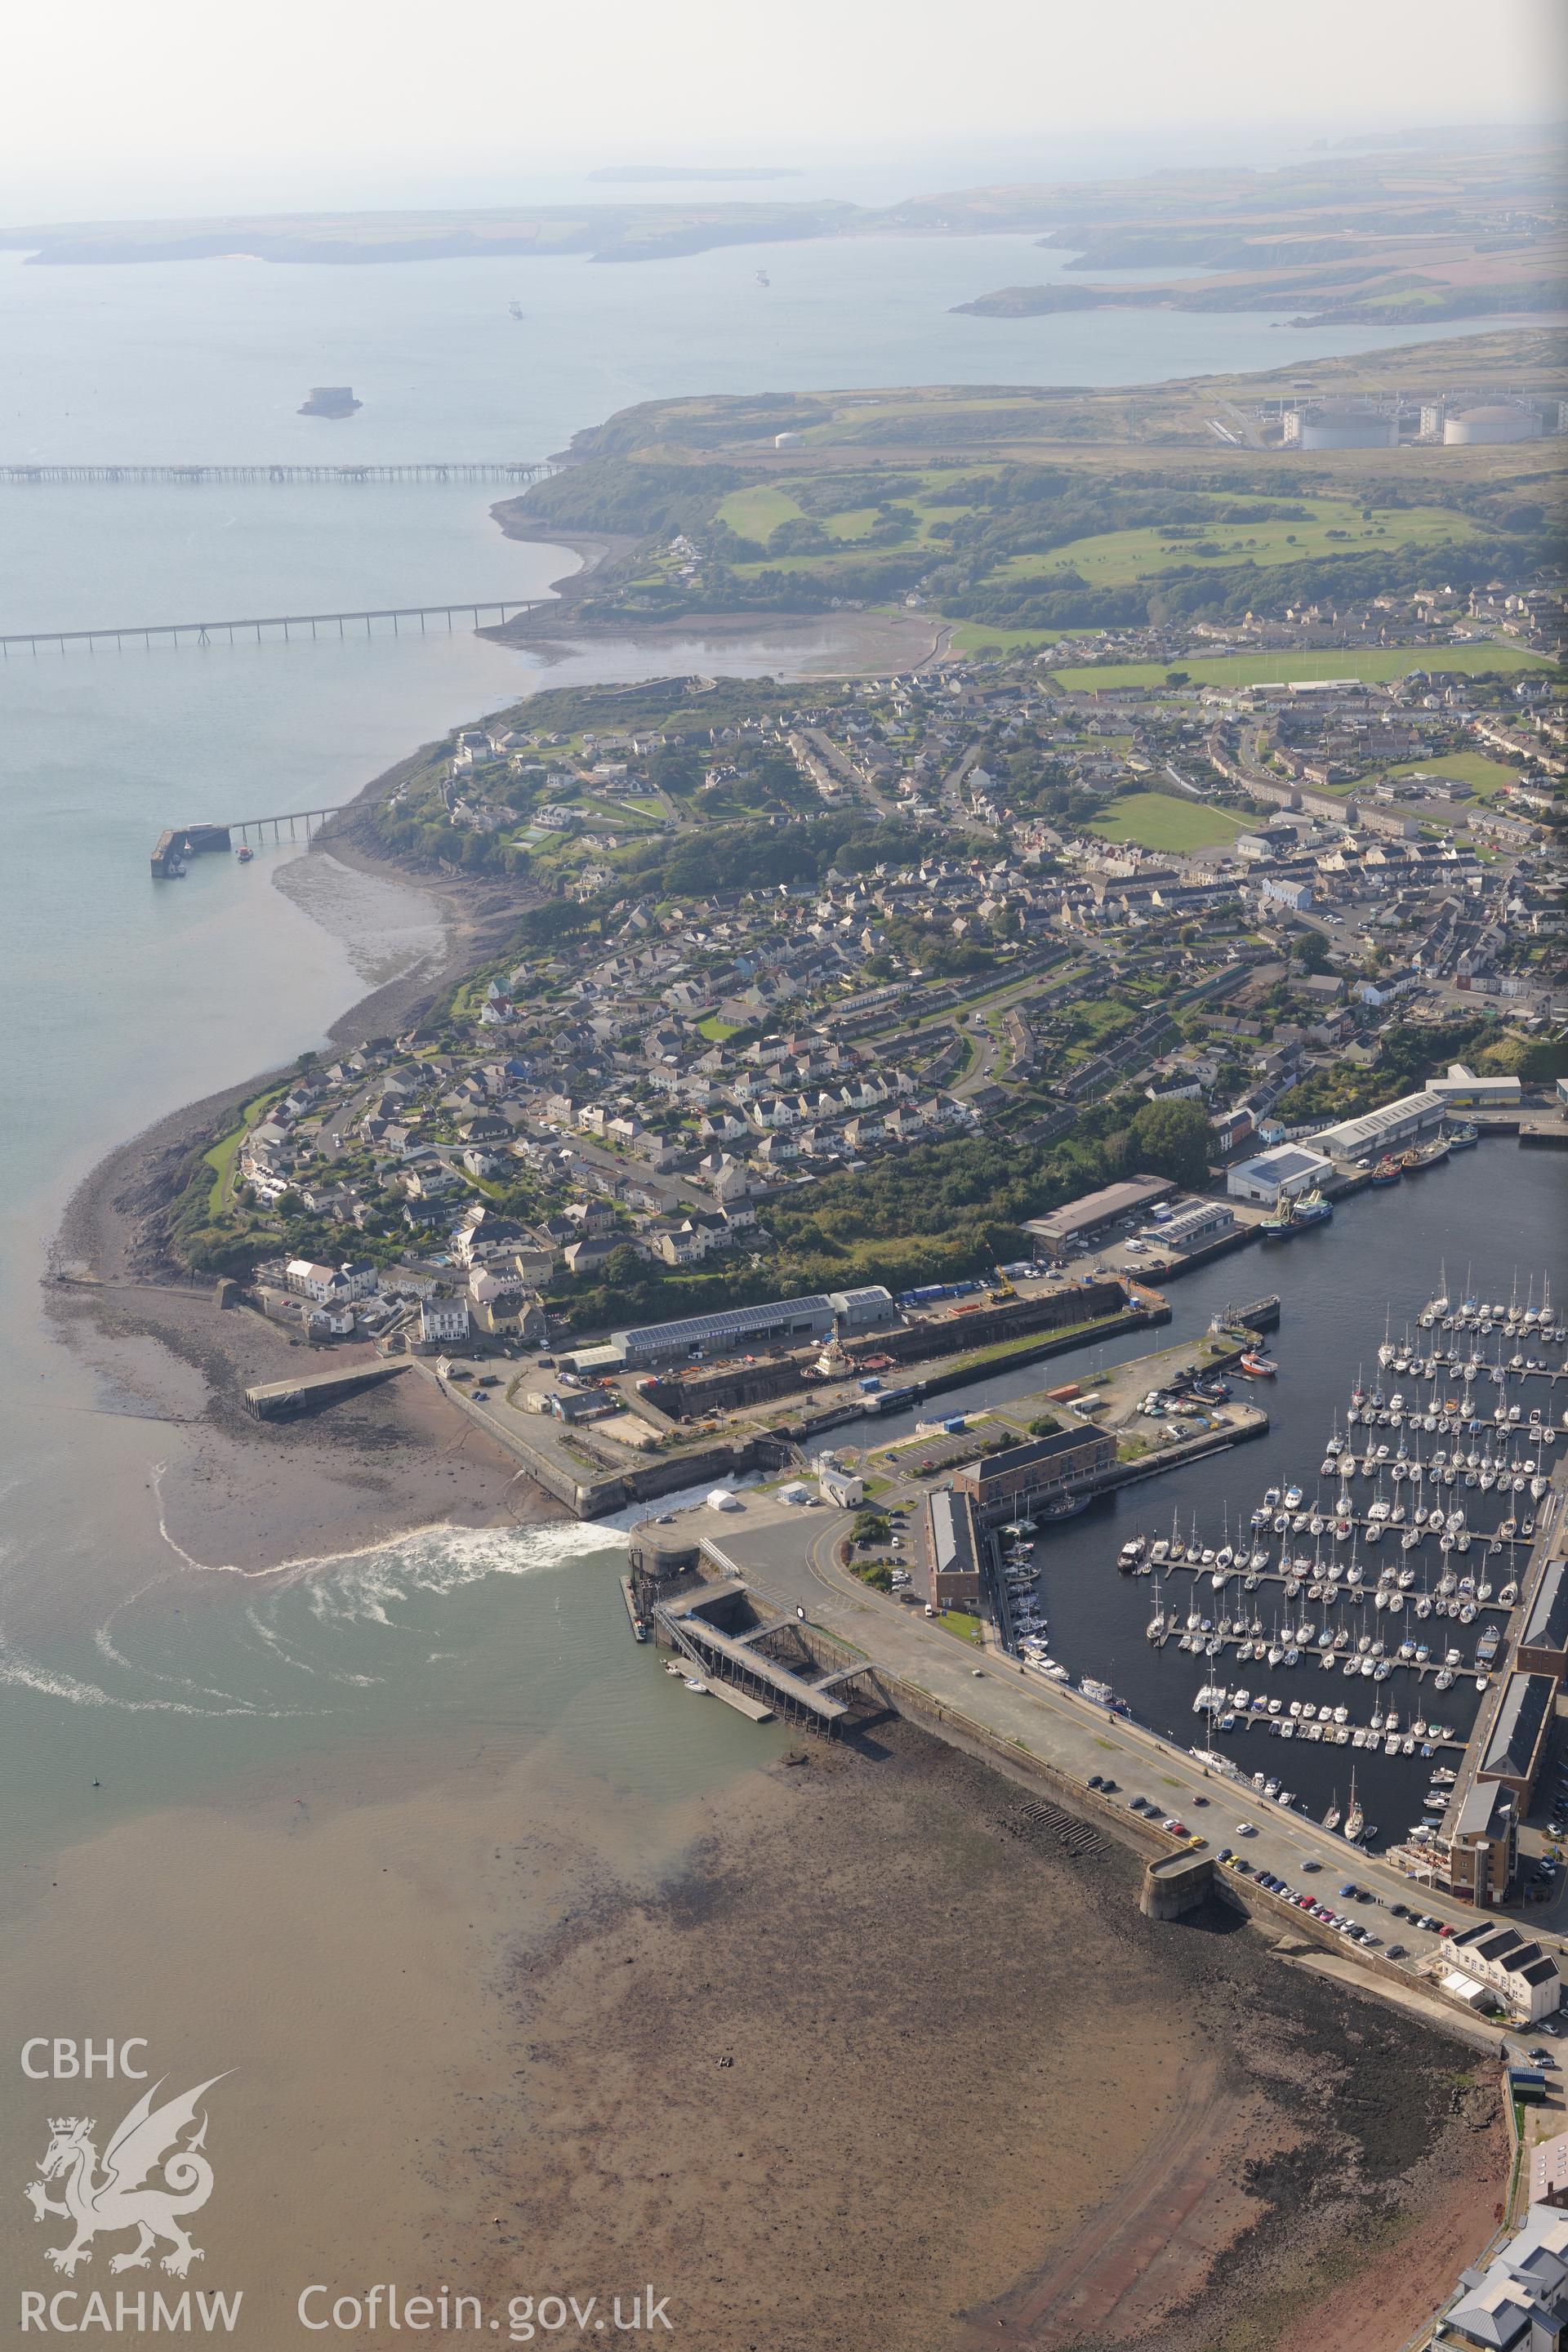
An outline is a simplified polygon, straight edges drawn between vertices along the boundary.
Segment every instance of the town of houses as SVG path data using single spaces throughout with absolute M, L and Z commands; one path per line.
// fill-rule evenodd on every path
M 731 724 L 548 736 L 515 727 L 461 730 L 436 782 L 449 826 L 552 842 L 534 878 L 595 909 L 597 929 L 471 982 L 437 1031 L 377 1041 L 300 1077 L 246 1131 L 234 1167 L 239 1203 L 310 1220 L 319 1252 L 257 1269 L 266 1303 L 321 1337 L 355 1331 L 399 1345 L 544 1334 L 546 1288 L 597 1274 L 617 1248 L 679 1270 L 724 1252 L 765 1253 L 769 1203 L 783 1192 L 931 1140 L 1025 1122 L 1037 1134 L 1114 1083 L 1205 1102 L 1219 1158 L 1268 1129 L 1273 1106 L 1308 1070 L 1339 1059 L 1374 1064 L 1382 1025 L 1494 999 L 1515 1025 L 1561 1023 L 1563 898 L 1552 822 L 1568 754 L 1560 710 L 1535 673 L 1489 683 L 1417 670 L 1384 687 L 1347 679 L 1224 688 L 1186 682 L 1068 689 L 1052 677 L 1069 660 L 1148 651 L 1144 631 L 1059 645 L 1036 659 L 951 661 L 915 677 L 765 697 Z M 805 799 L 774 824 L 844 805 L 920 827 L 921 856 L 816 881 L 655 899 L 601 860 L 644 831 L 676 837 L 692 815 L 657 784 L 659 754 L 694 747 L 704 790 L 742 784 L 759 751 L 791 761 Z M 1092 829 L 1106 801 L 1150 788 L 1239 813 L 1223 845 L 1160 852 Z M 1072 1001 L 1143 981 L 1106 1050 L 1070 1051 Z M 1175 989 L 1207 1015 L 1201 1044 L 1173 1038 L 1162 1000 Z M 1505 785 L 1482 798 L 1463 781 L 1461 753 L 1480 750 L 1509 772 Z M 1327 950 L 1306 972 L 1289 961 L 1292 940 L 1313 928 Z M 1160 659 L 1215 650 L 1189 627 Z M 995 1011 L 994 1052 L 977 1051 L 973 1024 Z M 1299 615 L 1296 643 L 1326 626 Z

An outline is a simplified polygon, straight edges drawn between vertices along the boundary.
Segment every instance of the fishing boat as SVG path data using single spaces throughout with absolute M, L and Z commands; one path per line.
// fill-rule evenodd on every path
M 1293 1223 L 1298 1227 L 1309 1226 L 1327 1222 L 1333 1215 L 1333 1204 L 1316 1186 L 1297 1201 Z
M 1479 1142 L 1479 1132 L 1473 1123 L 1462 1122 L 1449 1130 L 1447 1138 L 1450 1150 L 1464 1150 L 1474 1147 Z
M 1404 1171 L 1397 1160 L 1386 1155 L 1376 1163 L 1369 1181 L 1373 1187 L 1388 1187 L 1402 1181 Z
M 1282 1239 L 1290 1236 L 1295 1225 L 1296 1204 L 1289 1196 L 1281 1195 L 1272 1214 L 1261 1221 L 1258 1229 L 1262 1239 L 1267 1241 Z
M 1448 1138 L 1439 1135 L 1427 1142 L 1415 1147 L 1402 1155 L 1402 1165 L 1406 1172 L 1419 1172 L 1441 1163 L 1447 1158 L 1451 1147 Z

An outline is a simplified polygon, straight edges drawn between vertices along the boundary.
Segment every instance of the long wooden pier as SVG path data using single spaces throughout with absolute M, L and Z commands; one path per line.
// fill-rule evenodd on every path
M 346 637 L 350 625 L 363 625 L 367 637 L 376 633 L 375 624 L 390 625 L 393 635 L 400 635 L 402 620 L 418 621 L 420 635 L 427 634 L 430 620 L 445 620 L 449 634 L 459 619 L 469 619 L 473 627 L 499 625 L 510 617 L 550 603 L 551 599 L 487 599 L 417 606 L 225 618 L 166 624 L 129 624 L 87 629 L 28 631 L 0 635 L 0 657 L 9 658 L 13 649 L 66 651 L 69 646 L 81 646 L 93 652 L 100 647 L 152 646 L 154 641 L 207 646 L 226 636 L 230 645 L 247 635 L 258 643 L 269 633 L 287 640 L 295 635 L 315 637 L 335 627 L 339 638 Z
M 186 486 L 253 484 L 305 485 L 419 482 L 501 482 L 524 486 L 548 476 L 554 468 L 543 462 L 426 460 L 404 463 L 304 464 L 279 462 L 167 465 L 110 462 L 84 464 L 0 463 L 0 480 L 23 485 L 100 485 L 140 484 Z

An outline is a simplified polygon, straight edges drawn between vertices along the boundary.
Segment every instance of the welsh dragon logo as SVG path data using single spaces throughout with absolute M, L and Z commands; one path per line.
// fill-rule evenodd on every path
M 40 2165 L 40 2176 L 24 2190 L 38 2221 L 54 2215 L 75 2225 L 70 2243 L 47 2249 L 47 2259 L 68 2276 L 92 2259 L 91 2240 L 135 2229 L 137 2244 L 110 2259 L 111 2273 L 149 2267 L 153 2250 L 165 2241 L 173 2250 L 162 2257 L 162 2270 L 182 2278 L 205 2253 L 192 2243 L 182 2221 L 206 2203 L 214 2185 L 213 2168 L 203 2150 L 207 2128 L 205 2112 L 192 2137 L 182 2146 L 182 2137 L 197 2120 L 202 2100 L 221 2074 L 155 2108 L 152 2105 L 163 2083 L 153 2084 L 119 2124 L 103 2152 L 101 2170 L 89 2117 L 51 2118 L 51 2138 Z M 45 2185 L 51 2181 L 63 2182 L 63 2200 L 49 2198 Z M 156 2173 L 162 2176 L 161 2185 L 149 2185 Z

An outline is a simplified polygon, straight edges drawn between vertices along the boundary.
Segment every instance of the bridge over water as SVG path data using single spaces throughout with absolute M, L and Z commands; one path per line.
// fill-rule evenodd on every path
M 155 640 L 206 646 L 226 636 L 229 645 L 247 635 L 260 643 L 265 635 L 317 636 L 334 628 L 340 639 L 362 624 L 367 637 L 375 634 L 377 624 L 399 635 L 403 620 L 418 621 L 420 635 L 427 634 L 429 622 L 444 620 L 449 634 L 462 618 L 469 619 L 473 627 L 499 625 L 508 618 L 554 602 L 551 598 L 514 599 L 488 598 L 407 607 L 208 619 L 176 623 L 129 623 L 89 629 L 22 631 L 0 635 L 0 657 L 8 659 L 14 650 L 65 652 L 69 646 L 124 648 L 127 644 L 150 648 Z

